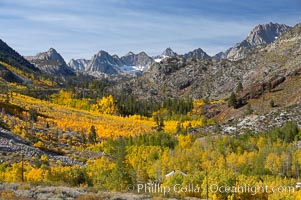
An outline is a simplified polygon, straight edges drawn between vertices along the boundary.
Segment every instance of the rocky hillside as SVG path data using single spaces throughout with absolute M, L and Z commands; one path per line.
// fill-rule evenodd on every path
M 23 57 L 12 48 L 6 44 L 6 43 L 1 40 L 0 41 L 0 77 L 9 82 L 24 83 L 33 83 L 31 82 L 33 81 L 29 80 L 29 77 L 35 74 L 40 74 L 40 70 L 30 63 Z
M 251 52 L 252 52 L 252 48 L 257 47 L 259 47 L 263 45 L 269 44 L 276 40 L 281 35 L 287 32 L 291 27 L 288 26 L 284 24 L 273 23 L 269 23 L 267 24 L 259 25 L 254 28 L 249 34 L 246 39 L 237 44 L 233 47 L 224 52 L 217 53 L 214 57 L 216 59 L 224 59 L 226 58 L 230 60 L 238 60 L 244 58 Z
M 16 67 L 21 70 L 28 72 L 35 71 L 33 72 L 37 72 L 40 70 L 33 65 L 29 62 L 22 56 L 12 48 L 5 43 L 5 42 L 0 39 L 0 61 L 4 62 L 12 66 Z
M 17 74 L 11 70 L 6 67 L 6 64 L 0 63 L 0 77 L 9 82 L 22 83 L 30 83 L 32 82 L 28 79 Z
M 0 152 L 5 152 L 7 156 L 3 157 L 1 156 L 2 163 L 4 161 L 12 162 L 16 160 L 20 161 L 21 157 L 17 158 L 13 156 L 15 158 L 11 158 L 10 154 L 17 154 L 21 155 L 21 154 L 28 158 L 30 158 L 34 156 L 41 156 L 45 154 L 48 155 L 49 158 L 55 162 L 59 160 L 65 165 L 74 165 L 76 164 L 83 165 L 83 163 L 78 161 L 73 158 L 72 158 L 65 156 L 58 155 L 54 153 L 46 152 L 37 148 L 33 147 L 30 143 L 26 141 L 22 138 L 11 132 L 2 128 L 0 128 Z
M 300 31 L 301 25 L 299 24 L 292 29 L 272 43 L 266 46 L 256 49 L 252 49 L 250 54 L 247 58 L 236 61 L 225 60 L 217 61 L 210 58 L 206 59 L 188 61 L 180 57 L 170 58 L 159 63 L 153 64 L 150 69 L 142 76 L 138 78 L 134 78 L 129 81 L 120 83 L 110 90 L 115 91 L 126 91 L 142 99 L 154 99 L 161 100 L 167 97 L 177 98 L 178 97 L 194 99 L 208 97 L 212 99 L 226 98 L 235 89 L 240 81 L 244 88 L 251 88 L 258 84 L 262 84 L 259 88 L 265 86 L 269 82 L 284 79 L 300 70 L 301 58 L 301 47 L 300 49 L 301 36 Z
M 35 56 L 30 56 L 26 57 L 26 59 L 42 71 L 46 73 L 57 75 L 66 76 L 74 75 L 74 73 L 71 68 L 69 68 L 62 57 L 55 49 L 51 48 L 46 52 L 44 52 L 40 53 Z

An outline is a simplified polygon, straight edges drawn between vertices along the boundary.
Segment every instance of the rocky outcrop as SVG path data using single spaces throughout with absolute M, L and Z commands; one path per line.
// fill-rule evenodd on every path
M 269 131 L 276 127 L 283 127 L 286 123 L 290 121 L 292 122 L 296 122 L 299 127 L 301 127 L 301 110 L 300 112 L 301 106 L 299 105 L 294 105 L 283 109 L 276 109 L 273 111 L 269 113 L 262 115 L 255 115 L 255 114 L 247 116 L 242 118 L 236 119 L 235 124 L 236 125 L 230 125 L 230 123 L 228 123 L 224 125 L 222 125 L 222 129 L 221 129 L 223 133 L 232 133 L 236 130 L 239 134 L 246 130 L 250 130 L 257 133 L 260 133 Z
M 22 155 L 29 158 L 37 156 L 39 157 L 45 154 L 48 155 L 49 159 L 51 159 L 55 161 L 60 160 L 63 164 L 68 165 L 73 165 L 77 164 L 79 165 L 83 165 L 83 163 L 78 161 L 73 158 L 72 158 L 65 156 L 57 155 L 53 153 L 43 151 L 30 145 L 27 141 L 11 132 L 4 129 L 0 128 L 0 151 L 10 153 L 14 153 Z

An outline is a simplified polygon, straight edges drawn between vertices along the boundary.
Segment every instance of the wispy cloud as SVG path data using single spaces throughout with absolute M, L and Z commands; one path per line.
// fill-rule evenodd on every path
M 259 23 L 265 23 L 271 21 L 292 25 L 300 21 L 300 0 L 289 0 L 285 2 L 278 0 L 271 1 L 247 0 L 243 1 L 225 0 L 192 0 L 188 1 L 176 0 L 167 0 L 163 1 L 157 0 L 140 1 L 134 0 L 104 0 L 100 1 L 94 0 L 43 0 L 39 1 L 33 0 L 0 0 L 0 38 L 6 41 L 18 51 L 25 55 L 31 55 L 46 50 L 50 47 L 56 48 L 66 59 L 82 57 L 89 58 L 96 52 L 101 49 L 121 55 L 131 51 L 138 52 L 143 50 L 152 55 L 159 54 L 167 47 L 172 47 L 176 52 L 183 53 L 200 47 L 212 55 L 229 47 L 243 39 L 253 27 Z

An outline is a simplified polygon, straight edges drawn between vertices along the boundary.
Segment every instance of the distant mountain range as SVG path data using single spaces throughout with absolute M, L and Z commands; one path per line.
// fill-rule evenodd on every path
M 69 63 L 68 62 L 69 67 L 76 71 L 87 72 L 98 72 L 108 74 L 114 74 L 131 73 L 144 72 L 148 70 L 153 63 L 162 61 L 163 59 L 180 56 L 189 59 L 196 59 L 211 58 L 200 48 L 188 53 L 183 55 L 179 55 L 172 50 L 171 48 L 167 48 L 162 54 L 154 57 L 151 57 L 144 52 L 141 52 L 137 54 L 130 52 L 124 56 L 120 57 L 116 55 L 111 55 L 107 52 L 102 50 L 93 56 L 90 60 L 82 59 L 71 59 Z
M 166 59 L 174 57 L 182 58 L 186 60 L 195 60 L 210 59 L 219 60 L 223 59 L 234 60 L 239 60 L 244 58 L 256 48 L 269 44 L 277 39 L 281 35 L 292 28 L 283 24 L 271 23 L 256 26 L 243 41 L 230 48 L 224 52 L 221 52 L 212 57 L 211 57 L 200 48 L 194 50 L 183 55 L 179 55 L 170 48 L 163 51 L 161 55 L 152 57 L 143 52 L 136 54 L 131 52 L 121 57 L 115 55 L 111 55 L 107 52 L 102 50 L 95 54 L 89 60 L 85 59 L 71 59 L 67 65 L 62 56 L 53 48 L 51 48 L 46 52 L 39 53 L 35 56 L 30 56 L 26 57 L 26 60 L 6 44 L 0 40 L 0 57 L 6 62 L 18 67 L 24 66 L 31 70 L 39 70 L 45 73 L 60 76 L 70 76 L 75 75 L 75 72 L 86 73 L 94 75 L 103 74 L 111 75 L 128 74 L 133 75 L 142 74 L 150 69 L 153 64 L 162 62 Z

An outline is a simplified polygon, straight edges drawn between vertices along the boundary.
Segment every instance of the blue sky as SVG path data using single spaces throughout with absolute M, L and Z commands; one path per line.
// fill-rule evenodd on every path
M 223 51 L 244 39 L 254 26 L 270 22 L 284 23 L 292 26 L 301 21 L 301 0 L 186 0 L 0 0 L 0 38 L 6 42 L 16 50 L 23 55 L 34 55 L 39 52 L 45 51 L 53 47 L 68 61 L 72 58 L 85 58 L 89 59 L 100 50 L 105 50 L 112 54 L 123 55 L 130 51 L 137 53 L 143 50 L 150 55 L 159 55 L 165 48 L 170 47 L 178 53 L 184 53 L 200 47 L 208 53 L 212 55 L 218 52 Z

